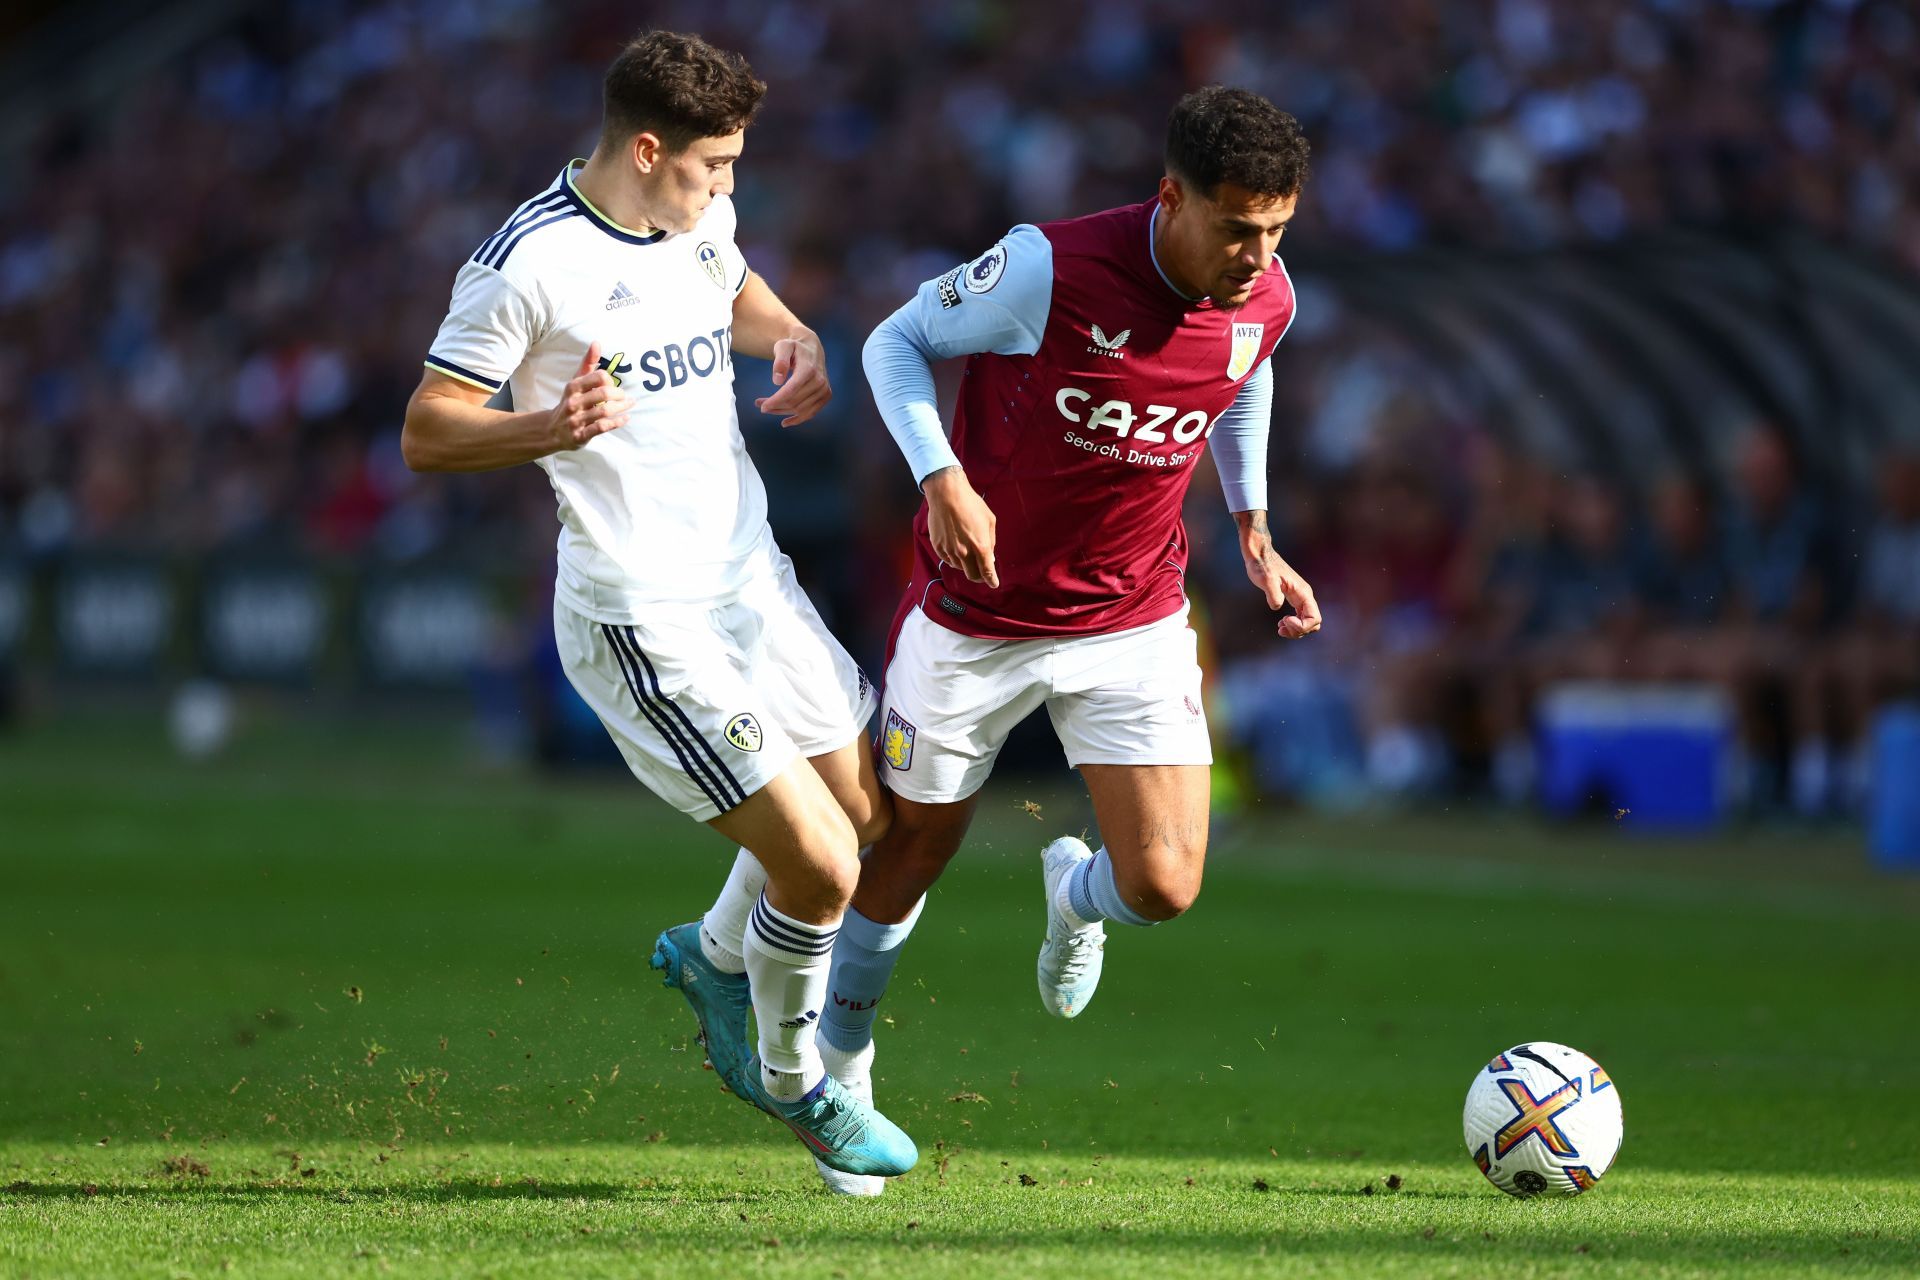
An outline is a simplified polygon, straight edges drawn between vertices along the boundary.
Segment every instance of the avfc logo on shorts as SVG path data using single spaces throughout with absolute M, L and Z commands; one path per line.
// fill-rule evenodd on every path
M 905 771 L 910 768 L 916 732 L 915 726 L 900 716 L 898 712 L 890 709 L 887 715 L 882 738 L 882 752 L 888 764 L 896 770 Z
M 707 275 L 716 287 L 725 289 L 724 268 L 719 251 L 712 242 L 703 242 L 696 248 L 696 256 Z
M 757 752 L 761 748 L 763 737 L 761 728 L 753 715 L 747 713 L 743 713 L 732 718 L 728 723 L 724 732 L 727 741 L 736 748 L 745 752 Z

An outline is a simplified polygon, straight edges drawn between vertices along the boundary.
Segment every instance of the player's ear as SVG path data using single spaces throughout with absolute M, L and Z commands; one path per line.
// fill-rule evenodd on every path
M 1169 216 L 1174 215 L 1185 201 L 1186 193 L 1179 180 L 1170 174 L 1162 176 L 1159 182 L 1158 197 L 1161 206 Z
M 630 144 L 630 156 L 640 172 L 650 174 L 664 157 L 664 147 L 659 136 L 649 131 L 643 130 L 634 136 Z

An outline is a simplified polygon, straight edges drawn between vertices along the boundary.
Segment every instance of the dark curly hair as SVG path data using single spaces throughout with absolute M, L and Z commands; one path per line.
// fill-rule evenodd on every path
M 645 130 L 659 135 L 668 153 L 678 153 L 700 138 L 727 136 L 750 124 L 767 87 L 755 78 L 743 55 L 716 48 L 697 36 L 653 30 L 628 43 L 609 68 L 604 79 L 603 137 L 619 142 Z
M 1295 118 L 1249 90 L 1213 85 L 1186 94 L 1175 106 L 1169 118 L 1164 161 L 1169 173 L 1209 196 L 1222 182 L 1230 182 L 1259 195 L 1283 197 L 1298 194 L 1307 176 L 1309 146 Z

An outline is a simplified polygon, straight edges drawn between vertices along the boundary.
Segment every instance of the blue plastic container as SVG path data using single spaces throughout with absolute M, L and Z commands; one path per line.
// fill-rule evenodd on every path
M 1874 733 L 1874 766 L 1870 818 L 1870 840 L 1876 864 L 1889 870 L 1920 871 L 1920 705 L 1901 704 L 1885 708 L 1876 718 Z
M 1579 682 L 1555 686 L 1541 697 L 1537 714 L 1541 802 L 1550 813 L 1568 816 L 1602 805 L 1612 808 L 1626 830 L 1674 832 L 1705 831 L 1717 824 L 1725 809 L 1727 767 L 1733 738 L 1733 712 L 1722 693 L 1710 687 L 1630 685 Z

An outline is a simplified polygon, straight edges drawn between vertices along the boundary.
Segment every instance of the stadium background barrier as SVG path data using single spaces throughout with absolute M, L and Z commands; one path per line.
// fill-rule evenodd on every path
M 160 686 L 201 676 L 261 688 L 444 691 L 463 689 L 475 669 L 485 665 L 506 624 L 509 580 L 467 565 L 435 560 L 400 567 L 339 561 L 296 553 L 194 557 L 110 549 L 74 550 L 29 569 L 18 557 L 0 563 L 0 661 L 25 674 L 50 677 L 67 686 Z

